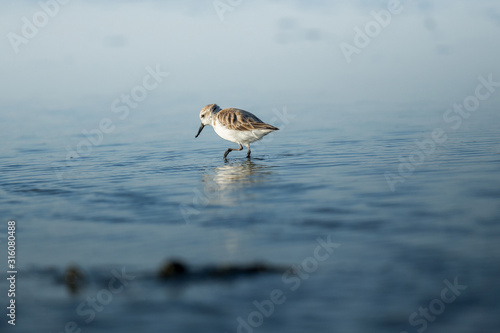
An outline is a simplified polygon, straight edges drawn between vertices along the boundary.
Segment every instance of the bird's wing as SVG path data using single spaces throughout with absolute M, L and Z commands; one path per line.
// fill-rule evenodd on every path
M 249 131 L 259 129 L 278 130 L 278 128 L 263 122 L 257 117 L 251 113 L 246 111 L 234 108 L 228 108 L 218 112 L 216 116 L 218 121 L 225 127 L 229 129 L 244 131 Z

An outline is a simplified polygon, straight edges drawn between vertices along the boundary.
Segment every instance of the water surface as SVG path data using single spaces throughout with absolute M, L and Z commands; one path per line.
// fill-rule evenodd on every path
M 2 119 L 14 125 L 3 133 L 4 143 L 0 157 L 1 209 L 4 220 L 15 219 L 18 226 L 18 332 L 42 331 L 61 332 L 69 321 L 88 332 L 127 332 L 167 330 L 171 332 L 246 332 L 241 320 L 255 324 L 254 332 L 416 332 L 424 323 L 409 324 L 409 316 L 439 297 L 447 281 L 467 286 L 432 322 L 428 320 L 428 332 L 495 332 L 498 326 L 499 226 L 500 151 L 499 116 L 494 110 L 483 110 L 456 132 L 445 127 L 440 118 L 442 110 L 422 110 L 414 115 L 403 109 L 392 113 L 376 109 L 348 113 L 333 107 L 311 111 L 288 106 L 289 122 L 274 123 L 282 129 L 254 147 L 252 159 L 246 159 L 245 152 L 232 152 L 227 163 L 221 157 L 230 144 L 217 137 L 211 129 L 194 139 L 198 125 L 195 112 L 174 124 L 156 121 L 162 112 L 153 110 L 132 122 L 121 123 L 85 156 L 71 158 L 67 154 L 85 139 L 81 132 L 100 119 L 98 114 L 85 124 L 61 112 L 47 112 L 36 122 L 26 122 L 23 112 L 2 114 Z M 263 263 L 302 270 L 300 275 L 285 272 L 215 278 L 183 279 L 172 282 L 156 279 L 160 264 L 173 257 L 186 263 L 192 271 L 229 264 Z M 385 173 L 398 173 L 399 162 L 417 149 L 416 141 L 423 141 L 438 126 L 445 128 L 449 137 L 392 191 L 386 180 Z M 64 270 L 76 264 L 86 276 L 87 284 L 74 295 L 64 284 Z M 109 300 L 102 295 L 114 273 L 124 270 L 134 278 Z M 256 314 L 257 304 L 271 299 L 273 289 L 284 293 L 269 316 Z M 106 302 L 94 316 L 76 311 L 90 297 L 99 297 Z M 323 241 L 337 244 L 332 252 L 315 250 Z M 257 112 L 265 121 L 272 117 L 272 110 Z M 0 328 L 15 331 L 2 319 Z

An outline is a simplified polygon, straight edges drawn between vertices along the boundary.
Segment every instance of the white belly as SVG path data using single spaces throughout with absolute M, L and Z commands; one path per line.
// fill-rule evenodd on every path
M 240 131 L 228 129 L 219 125 L 214 127 L 215 132 L 222 138 L 232 142 L 244 144 L 248 144 L 256 141 L 261 139 L 261 138 L 272 131 L 268 130 L 260 130 L 244 131 Z

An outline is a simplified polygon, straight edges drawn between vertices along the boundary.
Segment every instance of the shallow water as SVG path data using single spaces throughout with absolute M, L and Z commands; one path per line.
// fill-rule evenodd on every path
M 441 121 L 442 110 L 391 111 L 374 110 L 343 112 L 332 106 L 314 112 L 288 107 L 289 118 L 272 123 L 282 129 L 252 147 L 253 157 L 247 161 L 245 152 L 232 152 L 227 163 L 221 157 L 230 145 L 208 128 L 195 140 L 197 127 L 196 112 L 173 123 L 161 121 L 161 113 L 150 110 L 128 122 L 116 123 L 117 129 L 81 157 L 66 155 L 84 140 L 80 131 L 93 129 L 103 115 L 78 112 L 47 112 L 36 116 L 23 111 L 2 114 L 2 122 L 12 124 L 1 134 L 4 144 L 0 153 L 0 195 L 3 220 L 16 219 L 18 255 L 17 332 L 61 332 L 72 322 L 84 332 L 136 332 L 141 331 L 202 332 L 415 332 L 426 325 L 427 332 L 496 332 L 498 327 L 500 259 L 500 174 L 500 117 L 495 110 L 480 110 L 456 132 Z M 162 262 L 177 257 L 194 270 L 213 265 L 261 262 L 293 268 L 295 271 L 217 278 L 158 280 L 156 274 Z M 398 174 L 399 162 L 418 150 L 415 142 L 424 140 L 439 126 L 449 135 L 445 143 L 421 151 L 426 158 L 392 191 L 385 178 L 387 172 Z M 63 272 L 70 264 L 80 266 L 88 282 L 74 295 L 63 284 Z M 118 293 L 103 292 L 115 273 L 125 270 L 131 277 Z M 446 281 L 466 286 L 450 303 L 439 302 Z M 432 303 L 431 319 L 409 323 L 409 316 Z M 274 289 L 283 293 L 271 311 L 268 304 Z M 102 300 L 94 309 L 84 303 L 91 297 Z M 255 112 L 264 120 L 272 118 L 272 111 Z M 1 320 L 2 332 L 14 329 Z M 2 291 L 8 289 L 4 277 L 0 283 Z M 5 245 L 6 227 L 0 231 Z M 259 312 L 256 303 L 268 305 Z M 320 127 L 314 122 L 323 119 Z

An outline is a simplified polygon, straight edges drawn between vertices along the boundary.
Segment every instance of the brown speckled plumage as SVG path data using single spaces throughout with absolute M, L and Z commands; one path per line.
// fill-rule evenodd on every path
M 254 115 L 246 111 L 234 108 L 227 108 L 220 111 L 215 115 L 214 120 L 219 122 L 222 125 L 229 129 L 243 131 L 249 131 L 258 129 L 277 130 L 279 129 L 271 125 L 265 123 L 258 118 Z
M 261 139 L 264 136 L 279 129 L 271 125 L 265 123 L 252 113 L 236 108 L 227 108 L 222 110 L 217 104 L 208 104 L 200 112 L 201 125 L 195 138 L 199 136 L 205 126 L 211 125 L 219 136 L 224 139 L 239 144 L 239 148 L 229 148 L 224 155 L 224 160 L 231 151 L 235 150 L 239 151 L 243 149 L 242 144 L 248 148 L 247 158 L 251 156 L 250 144 Z

